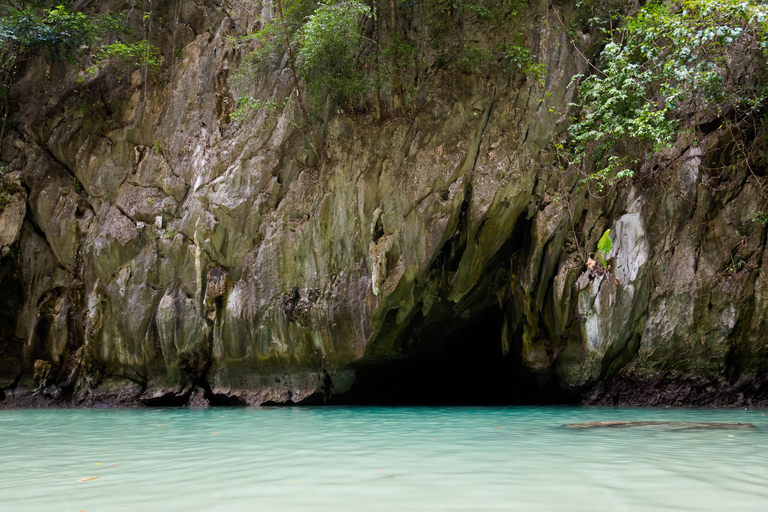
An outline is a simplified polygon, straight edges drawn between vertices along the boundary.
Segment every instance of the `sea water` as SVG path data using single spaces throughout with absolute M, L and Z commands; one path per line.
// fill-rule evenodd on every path
M 0 411 L 0 512 L 217 511 L 585 511 L 768 511 L 768 418 L 765 410 L 723 409 L 630 409 L 555 407 L 291 407 L 256 408 L 55 410 Z M 750 422 L 757 427 L 752 430 L 673 430 L 654 428 L 572 430 L 562 427 L 569 422 L 616 421 Z

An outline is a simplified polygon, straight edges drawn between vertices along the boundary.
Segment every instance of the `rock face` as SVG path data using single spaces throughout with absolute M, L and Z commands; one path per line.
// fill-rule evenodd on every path
M 765 204 L 756 175 L 714 175 L 701 163 L 718 147 L 718 131 L 695 144 L 682 135 L 673 150 L 649 158 L 647 178 L 619 186 L 600 198 L 579 187 L 577 173 L 556 168 L 551 134 L 564 131 L 575 88 L 570 79 L 587 68 L 557 18 L 572 19 L 574 6 L 534 2 L 525 18 L 527 44 L 549 72 L 543 82 L 490 68 L 468 74 L 430 64 L 420 79 L 415 114 L 380 122 L 368 115 L 351 116 L 328 107 L 319 124 L 331 162 L 318 169 L 291 106 L 256 111 L 237 123 L 229 117 L 237 91 L 230 78 L 239 58 L 228 37 L 250 22 L 246 12 L 227 14 L 213 2 L 170 2 L 155 12 L 163 57 L 163 75 L 149 78 L 140 70 L 106 70 L 78 85 L 75 68 L 41 59 L 29 62 L 17 82 L 18 125 L 2 142 L 2 157 L 19 176 L 24 189 L 0 216 L 3 314 L 0 343 L 0 385 L 8 407 L 47 396 L 75 403 L 134 404 L 256 404 L 325 398 L 481 402 L 699 403 L 768 404 L 768 257 L 765 227 L 751 219 Z M 292 94 L 287 70 L 277 65 L 250 92 L 280 104 Z M 585 259 L 608 227 L 614 236 L 610 273 L 589 270 Z

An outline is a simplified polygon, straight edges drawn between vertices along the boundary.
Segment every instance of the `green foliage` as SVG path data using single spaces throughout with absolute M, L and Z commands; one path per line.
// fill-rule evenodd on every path
M 375 78 L 376 85 L 381 88 L 393 90 L 397 82 L 401 85 L 406 84 L 403 98 L 406 109 L 413 104 L 415 93 L 413 87 L 417 79 L 418 72 L 415 68 L 415 64 L 419 59 L 419 49 L 416 44 L 400 34 L 395 34 L 389 36 L 379 47 L 379 57 L 385 65 L 381 66 L 378 74 Z M 412 84 L 410 88 L 407 84 Z
M 241 119 L 252 104 L 248 99 L 253 93 L 253 82 L 280 65 L 288 48 L 294 57 L 293 62 L 315 113 L 326 104 L 329 97 L 346 112 L 372 111 L 386 115 L 385 101 L 391 101 L 390 113 L 401 114 L 415 107 L 422 76 L 426 71 L 447 65 L 460 72 L 469 74 L 488 69 L 522 74 L 537 80 L 543 76 L 544 66 L 536 63 L 533 53 L 524 46 L 521 35 L 514 31 L 509 36 L 509 43 L 492 47 L 485 41 L 464 41 L 465 36 L 472 31 L 505 30 L 529 0 L 454 0 L 396 1 L 393 8 L 389 1 L 364 2 L 359 0 L 282 0 L 283 14 L 264 22 L 255 33 L 231 41 L 244 56 L 232 82 L 242 99 L 234 116 L 235 120 Z M 412 26 L 411 20 L 417 20 L 423 27 Z M 464 26 L 474 25 L 470 31 Z
M 285 47 L 283 28 L 284 26 L 293 42 L 296 33 L 301 27 L 304 21 L 314 10 L 317 4 L 316 0 L 283 0 L 283 9 L 284 19 L 276 17 L 262 25 L 258 30 L 241 37 L 229 39 L 235 49 L 243 53 L 242 62 L 234 77 L 235 83 L 239 85 L 257 80 L 260 74 L 269 71 L 270 66 L 278 64 L 284 55 Z
M 752 220 L 755 222 L 759 222 L 763 225 L 768 225 L 768 211 L 757 211 Z
M 607 229 L 604 233 L 598 243 L 598 250 L 605 258 L 612 248 L 613 243 L 610 237 L 610 229 Z
M 354 0 L 343 0 L 339 2 L 333 2 L 326 0 L 317 9 L 313 14 L 309 16 L 301 29 L 298 36 L 299 49 L 298 56 L 300 62 L 304 68 L 320 70 L 329 74 L 348 72 L 349 65 L 358 57 L 361 38 L 361 20 L 373 15 L 370 7 Z
M 372 16 L 370 7 L 354 0 L 344 0 L 337 2 L 325 0 L 312 15 L 308 16 L 298 35 L 298 65 L 303 75 L 310 78 L 309 88 L 315 102 L 319 102 L 326 93 L 331 93 L 339 102 L 366 94 L 373 85 L 373 77 L 361 64 L 362 36 L 361 32 L 363 20 Z
M 9 120 L 13 123 L 12 105 L 9 100 L 10 92 L 20 65 L 34 53 L 44 54 L 51 60 L 75 60 L 93 39 L 96 30 L 90 19 L 82 13 L 72 11 L 62 4 L 52 8 L 42 8 L 39 2 L 31 2 L 27 7 L 23 1 L 19 7 L 9 2 L 0 4 L 0 92 L 2 119 L 0 123 L 0 142 L 4 137 Z
M 546 65 L 542 63 L 536 63 L 533 53 L 522 45 L 507 42 L 501 45 L 497 50 L 503 59 L 505 67 L 508 71 L 519 71 L 537 81 L 543 80 L 546 69 Z
M 489 22 L 498 26 L 502 20 L 508 17 L 515 17 L 519 15 L 522 8 L 528 5 L 528 0 L 429 0 L 426 4 L 425 20 L 427 25 L 431 30 L 432 39 L 440 40 L 455 30 L 459 22 L 463 21 L 484 23 Z
M 239 122 L 250 112 L 256 110 L 263 110 L 271 111 L 277 108 L 277 103 L 270 101 L 264 101 L 254 98 L 249 95 L 243 95 L 238 98 L 236 104 L 236 110 L 230 115 L 230 119 L 235 122 Z
M 458 69 L 464 73 L 475 73 L 478 67 L 492 60 L 493 56 L 492 52 L 486 48 L 475 46 L 463 45 L 456 56 L 456 64 Z
M 578 21 L 591 30 L 604 30 L 610 32 L 612 27 L 619 26 L 622 18 L 626 15 L 628 10 L 634 8 L 634 2 L 628 2 L 624 0 L 577 0 L 576 5 L 576 11 L 578 15 Z
M 741 117 L 758 113 L 766 98 L 764 74 L 766 67 L 766 23 L 768 8 L 754 1 L 734 0 L 685 0 L 681 3 L 651 2 L 627 20 L 623 28 L 613 31 L 600 57 L 601 71 L 583 79 L 579 87 L 580 102 L 575 104 L 577 116 L 570 128 L 570 156 L 573 163 L 586 162 L 595 167 L 586 180 L 597 185 L 598 190 L 623 178 L 633 176 L 640 159 L 625 157 L 659 150 L 673 142 L 683 118 L 720 114 L 723 105 L 732 105 Z
M 364 53 L 371 43 L 363 35 L 363 22 L 373 16 L 371 7 L 355 0 L 324 0 L 318 3 L 304 0 L 288 0 L 283 2 L 284 19 L 278 17 L 265 24 L 256 32 L 233 42 L 237 49 L 246 50 L 242 65 L 234 81 L 239 87 L 246 88 L 263 73 L 279 62 L 285 51 L 285 35 L 283 30 L 287 31 L 295 57 L 295 68 L 306 83 L 313 104 L 320 105 L 329 93 L 340 103 L 364 96 L 369 92 L 376 80 L 367 64 Z M 259 100 L 245 93 L 238 100 L 237 110 L 230 116 L 236 121 L 242 119 L 250 109 L 274 108 L 276 104 Z
M 146 66 L 152 71 L 156 70 L 159 65 L 159 49 L 145 40 L 142 40 L 134 43 L 126 44 L 120 41 L 102 46 L 93 56 L 97 63 L 87 69 L 87 73 L 94 73 L 101 70 L 108 64 L 122 65 L 139 67 Z
M 145 40 L 129 43 L 113 39 L 131 35 L 123 13 L 89 14 L 72 10 L 65 2 L 49 6 L 50 2 L 38 1 L 34 2 L 20 2 L 21 8 L 9 2 L 0 5 L 0 97 L 6 100 L 20 63 L 34 54 L 42 54 L 52 60 L 67 60 L 74 62 L 81 58 L 91 46 L 101 46 L 94 56 L 96 63 L 86 71 L 94 72 L 110 62 L 132 65 L 145 65 L 151 68 L 157 68 L 159 51 Z M 10 107 L 6 101 L 3 107 L 2 135 L 10 113 Z M 115 41 L 109 44 L 101 44 L 110 39 Z
M 675 122 L 667 119 L 666 115 L 673 106 L 673 101 L 666 102 L 660 107 L 648 98 L 648 91 L 656 77 L 654 71 L 648 67 L 642 68 L 631 61 L 631 52 L 627 52 L 626 48 L 614 43 L 609 43 L 603 51 L 600 59 L 606 63 L 603 75 L 592 75 L 582 82 L 579 89 L 582 105 L 588 106 L 579 122 L 572 126 L 571 133 L 576 151 L 583 152 L 589 150 L 593 159 L 599 163 L 622 139 L 629 138 L 652 143 L 659 147 L 671 141 L 676 126 Z
M 8 16 L 0 20 L 0 49 L 2 53 L 13 52 L 18 54 L 28 50 L 40 50 L 45 48 L 50 51 L 52 58 L 66 58 L 71 59 L 78 55 L 82 46 L 90 44 L 97 30 L 91 19 L 81 12 L 74 12 L 64 5 L 59 5 L 51 9 L 47 9 L 39 13 L 31 7 L 21 10 L 15 10 Z
M 737 260 L 733 260 L 726 266 L 725 271 L 728 274 L 735 274 L 743 270 L 747 269 L 754 268 L 754 265 L 750 266 L 742 259 Z
M 520 34 L 512 33 L 512 38 L 516 42 L 507 42 L 495 48 L 486 48 L 481 45 L 462 41 L 460 26 L 466 24 L 472 24 L 479 30 L 500 29 L 504 20 L 517 17 L 528 4 L 528 0 L 479 1 L 473 0 L 428 0 L 424 16 L 426 24 L 429 29 L 431 48 L 439 53 L 438 64 L 452 62 L 456 69 L 463 73 L 476 73 L 483 66 L 500 59 L 505 70 L 511 72 L 520 72 L 536 80 L 540 79 L 545 69 L 544 65 L 535 63 L 534 55 L 522 44 Z
M 595 254 L 602 265 L 604 270 L 608 270 L 607 258 L 613 246 L 613 242 L 610 236 L 610 228 L 604 232 L 604 233 L 598 243 L 598 250 Z
M 97 35 L 102 36 L 113 34 L 130 36 L 132 33 L 127 23 L 127 16 L 123 13 L 117 13 L 109 12 L 100 19 L 102 20 L 97 20 L 95 24 Z
M 265 72 L 266 65 L 278 55 L 283 47 L 282 35 L 279 20 L 265 24 L 261 29 L 240 38 L 228 38 L 235 50 L 243 53 L 242 61 L 233 79 L 235 84 L 248 83 L 257 79 L 260 73 Z

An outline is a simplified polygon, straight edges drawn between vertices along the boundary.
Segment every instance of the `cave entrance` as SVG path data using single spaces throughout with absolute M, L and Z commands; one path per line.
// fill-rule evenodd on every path
M 470 320 L 457 327 L 446 322 L 443 328 L 422 329 L 430 332 L 417 342 L 416 355 L 405 359 L 383 362 L 370 362 L 357 367 L 357 378 L 349 397 L 351 402 L 358 404 L 383 405 L 505 405 L 529 403 L 541 403 L 539 394 L 532 391 L 535 387 L 522 367 L 521 361 L 512 355 L 520 350 L 511 350 L 509 356 L 502 353 L 501 338 L 503 315 L 497 305 L 475 314 Z
M 16 385 L 22 369 L 23 345 L 23 340 L 17 338 L 15 332 L 18 316 L 23 304 L 23 291 L 17 266 L 11 255 L 0 258 L 0 401 L 4 399 L 3 387 L 12 387 Z

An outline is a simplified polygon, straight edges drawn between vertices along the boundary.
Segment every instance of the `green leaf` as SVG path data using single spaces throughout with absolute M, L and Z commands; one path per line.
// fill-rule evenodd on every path
M 610 237 L 610 229 L 605 231 L 598 243 L 598 250 L 605 258 L 610 251 L 612 247 L 612 240 Z

